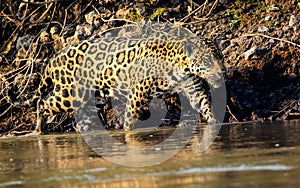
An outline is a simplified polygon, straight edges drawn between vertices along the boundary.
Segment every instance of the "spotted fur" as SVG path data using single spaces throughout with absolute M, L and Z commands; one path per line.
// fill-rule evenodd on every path
M 74 108 L 78 107 L 87 101 L 96 96 L 98 97 L 97 108 L 104 113 L 103 107 L 108 104 L 112 98 L 119 96 L 127 98 L 126 104 L 124 126 L 125 129 L 131 129 L 138 119 L 143 120 L 149 118 L 150 114 L 149 109 L 149 103 L 154 98 L 162 98 L 167 105 L 169 116 L 176 104 L 169 97 L 176 97 L 178 91 L 183 91 L 193 108 L 205 118 L 209 122 L 216 121 L 212 112 L 209 91 L 202 86 L 205 79 L 212 87 L 218 87 L 218 81 L 221 77 L 221 67 L 220 60 L 215 57 L 210 49 L 204 42 L 193 35 L 187 29 L 182 29 L 185 33 L 180 36 L 176 36 L 177 28 L 157 25 L 138 27 L 135 25 L 125 29 L 125 34 L 121 34 L 124 30 L 118 31 L 118 35 L 85 40 L 77 44 L 69 46 L 53 57 L 47 66 L 41 83 L 34 98 L 39 100 L 39 106 L 37 131 L 40 131 L 41 122 L 40 118 L 47 116 L 63 112 L 72 112 Z M 108 120 L 105 118 L 101 120 L 106 124 Z M 128 32 L 137 27 L 134 32 Z

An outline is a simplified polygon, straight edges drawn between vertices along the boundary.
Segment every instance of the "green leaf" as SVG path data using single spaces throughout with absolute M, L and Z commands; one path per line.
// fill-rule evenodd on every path
M 148 17 L 151 19 L 153 19 L 157 16 L 162 14 L 165 10 L 165 8 L 161 7 L 159 8 L 157 8 L 155 12 Z

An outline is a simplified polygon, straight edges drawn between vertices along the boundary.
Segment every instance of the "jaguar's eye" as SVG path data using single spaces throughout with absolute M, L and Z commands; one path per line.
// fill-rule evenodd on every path
M 204 64 L 206 67 L 210 67 L 211 65 L 211 63 L 209 62 L 204 62 Z

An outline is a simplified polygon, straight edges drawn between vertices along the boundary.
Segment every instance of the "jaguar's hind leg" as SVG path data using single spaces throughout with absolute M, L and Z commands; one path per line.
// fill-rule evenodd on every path
M 163 119 L 160 125 L 160 127 L 163 126 L 175 126 L 179 124 L 181 113 L 181 104 L 179 95 L 176 93 L 173 94 L 163 98 L 164 101 L 167 109 L 167 113 L 165 117 L 165 119 Z
M 122 127 L 126 130 L 131 130 L 134 126 L 135 123 L 139 120 L 144 120 L 148 119 L 151 115 L 149 108 L 149 107 L 145 101 L 143 100 L 135 101 L 137 100 L 129 100 L 126 106 L 125 114 L 124 127 Z M 138 104 L 136 107 L 135 104 Z M 140 104 L 141 102 L 141 106 Z
M 151 113 L 149 109 L 149 106 L 151 99 L 150 95 L 149 97 L 150 89 L 150 88 L 146 89 L 142 86 L 149 84 L 150 80 L 142 80 L 139 85 L 138 83 L 135 87 L 132 87 L 129 96 L 126 106 L 124 121 L 124 129 L 127 130 L 131 130 L 136 122 L 138 121 L 136 120 L 146 120 L 150 118 L 151 117 Z

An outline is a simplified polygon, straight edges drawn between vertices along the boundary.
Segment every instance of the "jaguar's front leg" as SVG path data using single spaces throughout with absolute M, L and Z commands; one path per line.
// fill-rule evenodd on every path
M 37 123 L 34 131 L 33 134 L 41 134 L 42 131 L 43 121 L 44 123 L 41 111 L 41 107 L 42 107 L 41 105 L 42 99 L 39 99 L 37 102 L 37 113 L 36 111 L 37 115 Z
M 128 102 L 125 113 L 125 117 L 123 118 L 125 118 L 123 127 L 125 131 L 133 130 L 131 129 L 133 128 L 135 123 L 137 120 L 137 118 L 133 117 L 132 110 L 129 106 L 128 108 L 129 103 Z
M 62 108 L 60 109 L 57 105 L 53 105 L 56 104 L 56 98 L 55 96 L 51 96 L 44 100 L 42 99 L 38 99 L 37 104 L 37 124 L 33 133 L 34 134 L 39 134 L 43 133 L 45 125 L 52 122 L 52 121 L 55 117 L 55 114 L 58 114 Z M 51 119 L 48 118 L 50 117 Z
M 211 97 L 209 89 L 203 79 L 196 77 L 192 77 L 191 80 L 188 85 L 184 88 L 184 92 L 188 99 L 193 109 L 198 113 L 202 115 L 207 122 L 207 123 L 212 124 L 216 123 L 216 119 L 213 113 L 212 108 L 211 101 Z
M 41 134 L 43 132 L 43 128 L 47 121 L 46 120 L 50 114 L 50 110 L 47 104 L 48 104 L 48 101 L 46 100 L 38 99 L 37 102 L 37 108 L 36 113 L 37 121 L 35 129 L 32 134 L 35 135 Z

